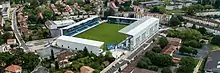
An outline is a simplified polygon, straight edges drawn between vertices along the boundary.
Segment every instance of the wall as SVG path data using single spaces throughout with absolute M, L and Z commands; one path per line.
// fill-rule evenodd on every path
M 84 44 L 67 41 L 65 41 L 58 39 L 57 38 L 57 42 L 56 42 L 58 47 L 65 48 L 65 49 L 78 50 L 82 50 L 86 47 L 89 53 L 90 52 L 91 52 L 97 55 L 99 55 L 99 49 L 101 48 L 94 46 L 92 46 Z

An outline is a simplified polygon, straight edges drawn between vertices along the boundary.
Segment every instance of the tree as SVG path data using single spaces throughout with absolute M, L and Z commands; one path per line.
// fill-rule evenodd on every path
M 203 27 L 199 28 L 198 31 L 202 34 L 207 34 L 207 30 Z
M 85 6 L 84 4 L 84 9 L 87 13 L 88 17 L 90 17 L 89 12 L 91 11 L 92 7 L 90 4 L 86 4 Z
M 169 67 L 166 67 L 162 69 L 161 72 L 162 73 L 172 73 L 172 72 Z
M 150 12 L 155 13 L 162 13 L 160 14 L 166 13 L 166 9 L 162 6 L 156 6 L 158 7 L 154 7 L 150 9 Z
M 167 47 L 168 41 L 166 37 L 161 37 L 159 40 L 159 46 L 160 44 L 161 48 L 164 48 L 166 45 Z
M 202 45 L 199 41 L 193 40 L 189 40 L 191 41 L 185 41 L 184 44 L 186 46 L 190 46 L 194 48 L 201 48 L 202 46 Z
M 219 35 L 215 35 L 212 39 L 211 42 L 212 44 L 220 46 L 220 36 Z
M 182 46 L 179 50 L 179 52 L 183 53 L 192 54 L 196 55 L 198 53 L 197 49 L 195 49 L 191 47 Z
M 196 25 L 194 24 L 193 23 L 192 29 L 196 29 Z
M 160 53 L 148 52 L 145 54 L 145 57 L 148 57 L 151 61 L 153 65 L 164 67 L 169 66 L 173 64 L 172 61 L 172 57 L 169 55 Z
M 48 20 L 52 19 L 53 15 L 53 11 L 50 9 L 46 9 L 43 14 L 45 19 Z
M 152 49 L 152 51 L 156 53 L 160 53 L 162 49 L 162 48 L 158 46 L 154 46 Z
M 176 15 L 172 15 L 172 16 L 169 22 L 169 26 L 176 26 L 181 25 L 181 22 Z

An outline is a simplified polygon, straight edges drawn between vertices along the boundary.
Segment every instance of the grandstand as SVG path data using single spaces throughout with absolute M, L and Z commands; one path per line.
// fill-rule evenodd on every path
M 87 30 L 94 27 L 99 24 L 99 17 L 98 16 L 95 16 L 91 17 L 76 23 L 66 27 L 60 29 L 61 31 L 61 35 L 70 36 L 74 36 Z
M 109 23 L 120 24 L 124 24 L 128 25 L 140 19 L 138 18 L 132 18 L 120 17 L 112 16 L 108 16 L 108 21 Z

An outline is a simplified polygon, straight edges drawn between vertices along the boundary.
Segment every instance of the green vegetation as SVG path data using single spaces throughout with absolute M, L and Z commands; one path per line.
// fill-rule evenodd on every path
M 163 37 L 159 38 L 159 43 L 158 43 L 161 47 L 162 48 L 166 47 L 168 43 L 168 41 L 166 37 Z
M 186 7 L 183 7 L 182 10 L 183 10 L 187 13 L 186 14 L 190 15 L 194 15 L 196 11 L 197 12 L 203 11 L 207 9 L 211 9 L 215 8 L 211 5 L 205 5 L 197 4 L 195 5 L 190 6 Z
M 40 60 L 39 61 L 39 56 L 34 53 L 31 52 L 27 53 L 23 52 L 23 50 L 18 48 L 19 49 L 14 50 L 10 53 L 8 52 L 4 52 L 0 53 L 0 64 L 4 66 L 2 67 L 8 67 L 6 66 L 12 65 L 12 64 L 21 66 L 23 71 L 28 71 L 28 73 L 30 73 L 35 67 L 36 66 L 37 66 Z
M 158 71 L 158 68 L 161 67 L 168 67 L 174 64 L 172 61 L 172 57 L 169 55 L 160 53 L 156 53 L 151 51 L 149 52 L 147 52 L 141 60 L 141 61 L 138 62 L 137 67 L 142 68 L 148 69 L 151 70 Z
M 220 50 L 220 47 L 219 46 L 215 46 L 211 48 L 210 49 L 210 50 L 215 51 L 216 50 Z
M 186 58 L 182 58 L 180 64 L 181 66 L 178 68 L 177 73 L 191 73 L 195 70 L 194 69 L 196 66 L 198 62 L 198 60 L 188 57 L 184 57 Z
M 179 18 L 181 17 L 178 18 L 176 15 L 172 15 L 172 17 L 169 22 L 169 26 L 176 26 L 181 25 L 181 22 Z
M 78 35 L 76 35 L 76 37 L 88 39 L 100 41 L 110 44 L 117 44 L 123 41 L 126 37 L 127 36 L 118 32 L 119 30 L 125 27 L 125 25 L 115 24 L 104 23 L 102 24 L 101 24 L 93 28 Z
M 162 69 L 161 72 L 162 73 L 172 73 L 171 69 L 168 67 L 166 67 Z
M 220 36 L 218 35 L 217 35 L 213 37 L 211 41 L 212 44 L 220 46 Z

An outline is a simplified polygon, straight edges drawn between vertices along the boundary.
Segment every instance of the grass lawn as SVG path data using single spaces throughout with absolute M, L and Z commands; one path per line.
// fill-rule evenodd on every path
M 127 36 L 127 35 L 119 33 L 118 31 L 126 26 L 126 25 L 111 24 L 109 23 L 103 23 L 91 29 L 80 34 L 75 36 L 76 37 L 83 38 L 87 39 L 101 41 L 106 43 L 104 44 L 117 44 L 124 40 Z

